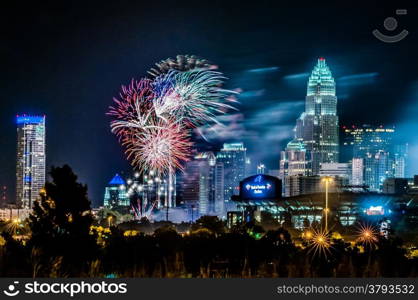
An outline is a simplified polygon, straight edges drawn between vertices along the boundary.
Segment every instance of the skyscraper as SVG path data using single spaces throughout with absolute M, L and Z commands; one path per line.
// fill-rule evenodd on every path
M 246 149 L 243 143 L 225 143 L 222 149 L 218 152 L 216 157 L 217 161 L 223 163 L 224 169 L 224 184 L 225 188 L 224 193 L 225 197 L 224 198 L 226 203 L 229 203 L 232 195 L 239 195 L 239 184 L 241 180 L 245 178 L 246 174 Z
M 296 139 L 303 142 L 307 152 L 308 158 L 311 162 L 312 172 L 313 176 L 319 174 L 320 163 L 336 163 L 339 159 L 339 145 L 338 126 L 337 105 L 336 88 L 334 79 L 330 70 L 326 63 L 324 58 L 319 58 L 317 64 L 310 75 L 307 87 L 307 93 L 305 105 L 305 110 L 297 121 L 296 130 Z
M 17 156 L 16 177 L 17 181 L 16 186 L 16 198 L 17 204 L 24 208 L 32 208 L 34 201 L 38 198 L 39 194 L 45 183 L 45 116 L 35 116 L 19 115 L 16 117 L 17 131 Z
M 214 194 L 213 211 L 215 215 L 219 216 L 223 216 L 225 213 L 225 204 L 224 195 L 225 197 L 224 188 L 224 166 L 222 162 L 218 162 L 214 165 L 213 184 Z

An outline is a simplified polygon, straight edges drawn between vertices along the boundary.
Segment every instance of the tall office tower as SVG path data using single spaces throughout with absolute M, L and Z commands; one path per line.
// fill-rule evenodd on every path
M 336 88 L 334 79 L 330 70 L 326 63 L 324 58 L 319 58 L 317 64 L 310 75 L 307 87 L 307 93 L 305 105 L 305 110 L 297 121 L 296 130 L 296 139 L 303 142 L 305 145 L 308 157 L 311 162 L 312 172 L 313 176 L 319 174 L 320 163 L 336 163 L 339 159 L 339 138 L 337 108 Z
M 16 176 L 17 180 L 16 187 L 16 197 L 17 205 L 19 205 L 23 208 L 32 208 L 33 203 L 39 196 L 39 194 L 45 183 L 45 116 L 35 116 L 19 115 L 16 117 L 17 129 L 17 157 Z
M 224 187 L 224 166 L 222 162 L 217 162 L 214 166 L 214 176 L 213 181 L 214 197 L 213 210 L 214 214 L 220 217 L 224 216 L 225 212 Z
M 231 195 L 239 195 L 239 182 L 246 177 L 246 161 L 247 163 L 246 154 L 246 149 L 243 143 L 225 143 L 222 149 L 218 152 L 216 157 L 217 161 L 223 163 L 224 167 L 224 199 L 228 210 L 233 208 L 228 206 L 231 202 Z
M 200 217 L 204 215 L 209 215 L 211 209 L 213 205 L 214 195 L 213 183 L 214 173 L 214 167 L 216 163 L 215 155 L 211 152 L 204 152 L 197 155 L 195 159 L 198 164 L 198 179 L 197 183 L 198 189 L 198 209 Z

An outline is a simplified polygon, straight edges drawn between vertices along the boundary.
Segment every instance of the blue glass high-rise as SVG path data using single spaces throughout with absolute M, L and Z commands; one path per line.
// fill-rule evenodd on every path
M 30 209 L 35 201 L 39 196 L 41 190 L 45 183 L 45 165 L 46 161 L 45 148 L 45 116 L 16 115 L 17 133 L 17 153 L 16 176 L 16 198 L 17 204 L 23 208 Z

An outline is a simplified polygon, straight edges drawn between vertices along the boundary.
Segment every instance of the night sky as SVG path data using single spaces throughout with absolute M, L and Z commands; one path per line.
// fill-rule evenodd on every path
M 228 127 L 205 143 L 199 142 L 200 149 L 218 149 L 223 141 L 244 141 L 254 164 L 264 161 L 270 169 L 278 169 L 279 152 L 292 136 L 296 118 L 302 113 L 308 74 L 320 56 L 325 57 L 336 80 L 340 124 L 396 125 L 399 141 L 410 143 L 411 161 L 418 161 L 418 28 L 418 1 L 391 1 L 393 5 L 384 5 L 379 1 L 350 1 L 339 5 L 318 1 L 310 1 L 308 5 L 301 1 L 265 1 L 257 0 L 247 4 L 242 1 L 147 1 L 35 1 L 19 2 L 12 7 L 1 7 L 0 82 L 1 95 L 0 108 L 0 185 L 8 185 L 10 198 L 14 199 L 16 142 L 15 115 L 19 113 L 47 114 L 47 166 L 69 164 L 79 176 L 80 181 L 88 184 L 91 200 L 96 204 L 102 202 L 104 187 L 116 172 L 131 170 L 121 148 L 109 129 L 109 119 L 105 114 L 120 86 L 135 78 L 146 76 L 146 71 L 157 61 L 180 54 L 192 54 L 211 60 L 229 79 L 225 87 L 232 89 L 241 89 L 239 110 L 223 118 Z M 394 16 L 397 8 L 408 8 L 408 16 L 396 16 L 399 23 L 395 34 L 406 28 L 410 33 L 403 41 L 393 44 L 382 43 L 370 33 L 374 28 L 388 34 L 383 25 L 384 18 Z M 418 173 L 418 163 L 411 164 L 410 173 Z

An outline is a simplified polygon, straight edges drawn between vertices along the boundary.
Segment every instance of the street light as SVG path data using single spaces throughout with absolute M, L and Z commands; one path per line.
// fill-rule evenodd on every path
M 329 183 L 331 183 L 333 182 L 333 178 L 328 176 L 324 177 L 323 176 L 322 180 L 325 184 L 325 212 L 324 210 L 325 218 L 325 231 L 328 232 L 328 216 L 329 210 L 328 203 L 328 199 Z

